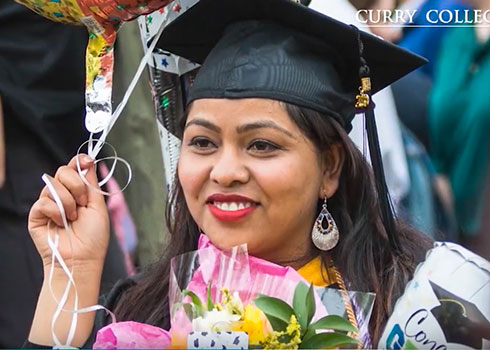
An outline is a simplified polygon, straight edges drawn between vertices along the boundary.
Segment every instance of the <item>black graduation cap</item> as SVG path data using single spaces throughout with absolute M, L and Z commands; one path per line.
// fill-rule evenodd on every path
M 490 340 L 490 323 L 485 317 L 475 304 L 457 296 L 434 283 L 429 281 L 432 288 L 440 303 L 440 305 L 432 309 L 431 312 L 437 320 L 445 336 L 448 343 L 452 343 L 465 345 L 475 349 L 482 349 L 483 339 Z
M 395 250 L 400 250 L 384 176 L 373 110 L 374 105 L 370 96 L 425 63 L 425 59 L 372 35 L 360 31 L 356 28 L 338 21 L 290 0 L 201 0 L 167 26 L 159 40 L 158 47 L 203 65 L 199 70 L 188 98 L 187 103 L 200 98 L 237 98 L 258 97 L 274 99 L 309 108 L 333 117 L 349 132 L 353 115 L 361 109 L 366 114 L 366 124 L 372 163 L 382 210 L 381 216 L 391 243 Z

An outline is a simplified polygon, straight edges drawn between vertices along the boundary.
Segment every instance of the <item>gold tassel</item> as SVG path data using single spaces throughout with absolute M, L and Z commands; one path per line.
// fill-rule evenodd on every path
M 370 102 L 370 98 L 368 94 L 371 90 L 371 81 L 369 77 L 365 77 L 361 78 L 361 87 L 360 85 L 359 90 L 360 94 L 356 95 L 356 100 L 355 107 L 358 108 L 366 108 L 368 107 Z

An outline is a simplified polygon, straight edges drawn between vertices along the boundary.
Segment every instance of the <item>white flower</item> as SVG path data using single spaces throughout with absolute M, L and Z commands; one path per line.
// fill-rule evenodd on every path
M 199 332 L 206 331 L 214 332 L 219 331 L 232 331 L 232 323 L 239 321 L 241 316 L 239 315 L 234 315 L 230 313 L 225 310 L 219 311 L 216 308 L 211 311 L 204 312 L 204 316 L 196 318 L 192 320 L 192 329 Z

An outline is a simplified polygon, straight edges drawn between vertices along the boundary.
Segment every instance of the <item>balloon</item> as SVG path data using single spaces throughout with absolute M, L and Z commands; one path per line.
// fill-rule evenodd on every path
M 35 12 L 51 20 L 62 23 L 87 26 L 89 36 L 86 55 L 86 127 L 90 132 L 95 133 L 102 131 L 110 118 L 112 110 L 111 102 L 112 88 L 112 78 L 114 57 L 113 50 L 117 30 L 122 21 L 129 21 L 141 15 L 147 14 L 164 7 L 172 0 L 14 0 Z
M 490 349 L 490 263 L 483 258 L 456 244 L 447 242 L 436 242 L 435 247 L 428 252 L 425 261 L 417 267 L 412 280 L 407 285 L 403 294 L 397 301 L 378 345 L 380 349 L 486 349 Z

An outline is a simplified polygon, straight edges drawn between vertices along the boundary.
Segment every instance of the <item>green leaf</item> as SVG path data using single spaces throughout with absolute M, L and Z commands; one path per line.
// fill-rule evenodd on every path
M 307 321 L 307 325 L 309 325 L 314 315 L 316 310 L 316 306 L 315 301 L 313 284 L 310 284 L 310 286 L 308 292 L 306 296 L 306 307 L 308 312 Z
M 195 312 L 193 306 L 193 304 L 187 303 L 183 304 L 182 303 L 182 308 L 183 307 L 186 314 L 189 319 L 190 320 L 192 321 L 195 317 L 196 319 Z
M 342 333 L 331 332 L 329 333 L 323 333 L 317 334 L 313 336 L 306 340 L 302 341 L 299 347 L 301 349 L 328 349 L 337 348 L 341 346 L 352 344 L 358 345 L 358 341 Z
M 285 331 L 288 325 L 289 324 L 273 316 L 266 314 L 266 316 L 271 325 L 272 329 L 276 331 Z
M 210 311 L 214 309 L 214 304 L 211 297 L 211 287 L 212 281 L 211 279 L 207 287 L 207 310 Z
M 308 326 L 308 321 L 307 323 L 308 316 L 308 312 L 306 304 L 307 295 L 308 291 L 308 287 L 303 282 L 299 282 L 295 290 L 293 300 L 293 309 L 295 313 L 299 323 L 301 327 L 301 335 L 302 337 Z
M 350 322 L 343 318 L 339 316 L 335 315 L 328 315 L 309 325 L 305 335 L 304 334 L 303 340 L 307 340 L 313 336 L 316 335 L 316 331 L 319 330 L 331 329 L 339 331 L 354 332 L 359 332 Z
M 316 330 L 325 329 L 331 329 L 340 331 L 353 332 L 359 332 L 349 321 L 344 318 L 337 315 L 329 315 L 320 319 L 314 323 L 309 326 Z
M 185 289 L 182 292 L 183 297 L 188 296 L 190 297 L 193 305 L 194 305 L 197 316 L 202 316 L 203 314 L 203 306 L 201 301 L 199 297 L 193 292 L 189 290 Z
M 306 341 L 313 336 L 316 335 L 316 330 L 312 327 L 310 325 L 306 331 L 306 332 L 302 338 L 302 341 Z
M 196 309 L 194 305 L 195 304 L 188 303 L 184 303 L 176 302 L 172 307 L 172 314 L 179 310 L 177 309 L 183 308 L 186 315 L 189 319 L 189 320 L 193 320 L 194 318 L 198 317 L 196 314 Z
M 281 321 L 287 325 L 289 323 L 291 316 L 294 312 L 290 305 L 281 300 L 277 298 L 260 295 L 254 299 L 255 305 L 266 315 L 270 322 L 274 330 L 284 330 L 282 329 L 276 329 L 274 326 L 274 322 L 277 327 L 280 323 L 277 320 Z

